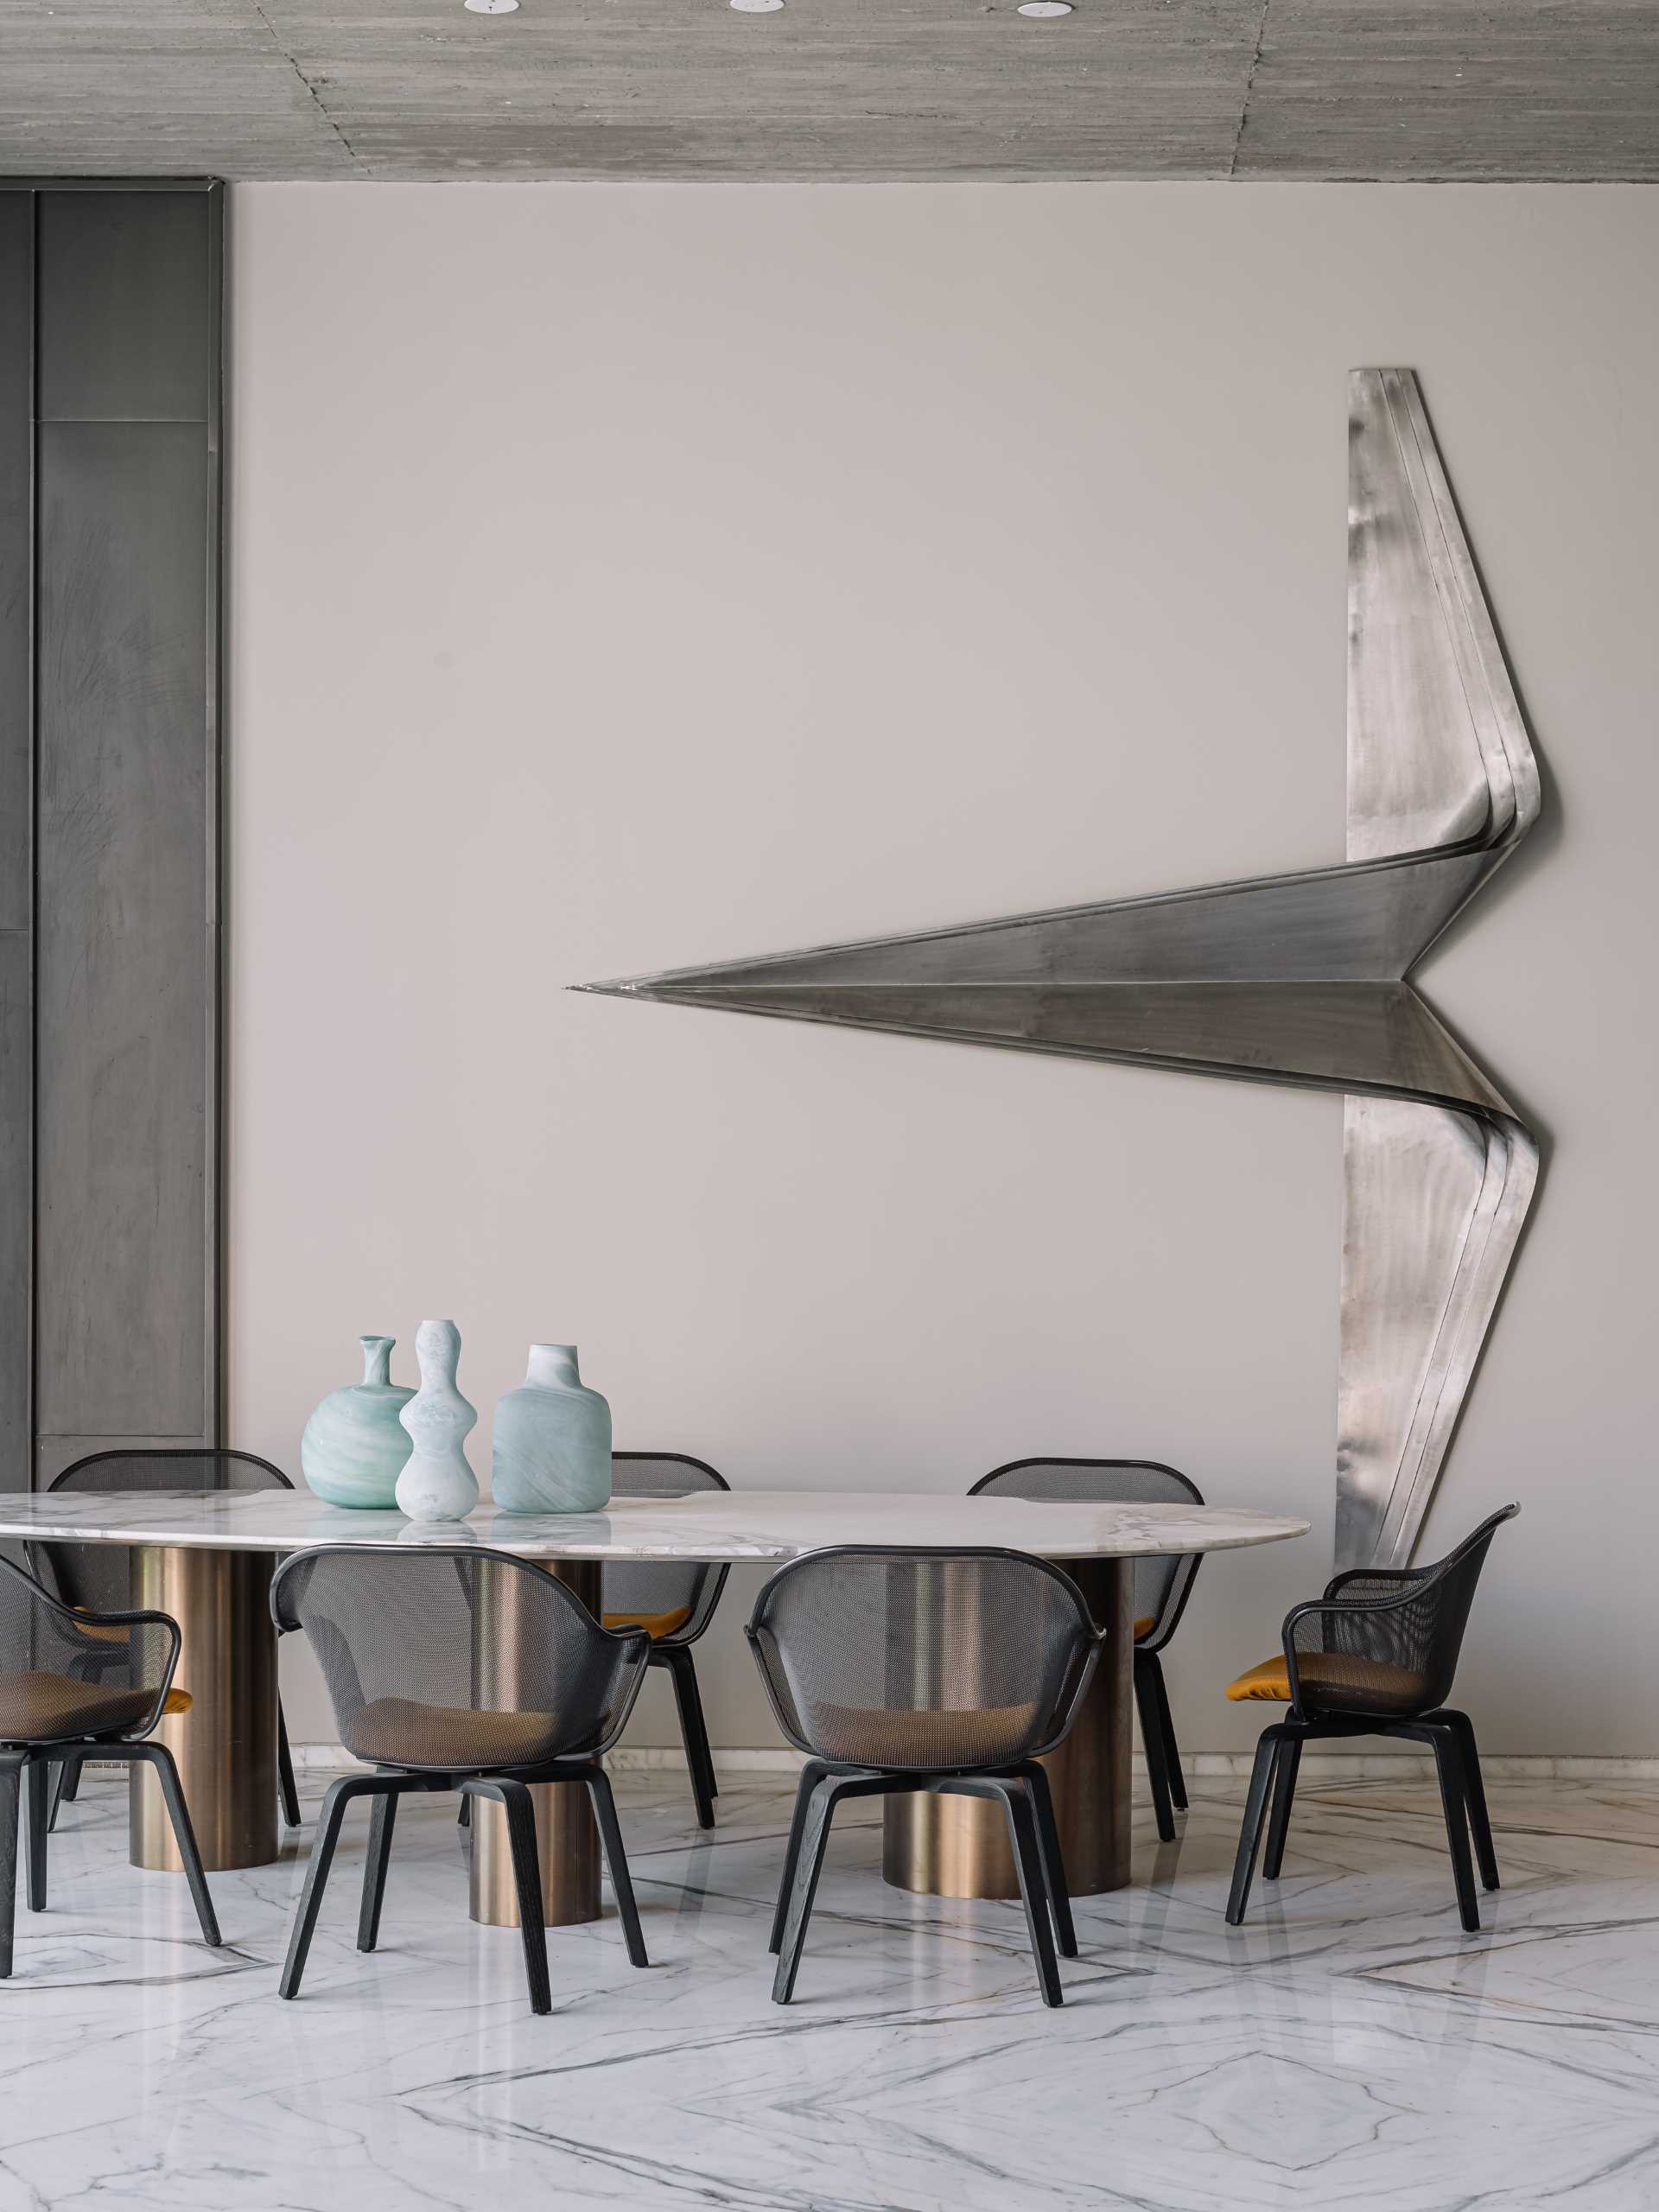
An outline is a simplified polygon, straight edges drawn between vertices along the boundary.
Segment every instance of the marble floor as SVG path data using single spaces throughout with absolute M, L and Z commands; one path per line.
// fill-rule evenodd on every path
M 461 1835 L 443 1800 L 404 1807 L 378 1955 L 353 1947 L 364 1815 L 352 1815 L 302 1999 L 280 2003 L 275 1980 L 309 1832 L 273 1867 L 213 1879 L 228 1948 L 204 1950 L 177 1881 L 126 1866 L 124 1785 L 92 1777 L 54 1839 L 50 1911 L 20 1916 L 16 1973 L 0 1990 L 0 2212 L 94 2204 L 133 2212 L 416 2212 L 416 2207 L 741 2208 L 741 2212 L 1011 2212 L 1122 2207 L 1149 2212 L 1363 2208 L 1363 2212 L 1652 2212 L 1659 2204 L 1659 1785 L 1499 1781 L 1491 1789 L 1506 1885 L 1478 1938 L 1459 1934 L 1432 1785 L 1305 1783 L 1283 1880 L 1258 1891 L 1247 1929 L 1228 1931 L 1222 1913 L 1242 1786 L 1198 1783 L 1182 1839 L 1162 1849 L 1141 1814 L 1135 1888 L 1078 1906 L 1082 1956 L 1066 1967 L 1067 2008 L 1048 2013 L 1036 1997 L 1017 1908 L 911 1899 L 880 1882 L 878 1817 L 855 1807 L 833 1847 L 794 2005 L 771 2005 L 765 1931 L 789 1800 L 782 1777 L 729 1780 L 714 1840 L 697 1838 L 679 1777 L 626 1777 L 619 1792 L 654 1966 L 629 1969 L 614 1919 L 552 1936 L 553 2017 L 527 2012 L 516 1935 L 469 1924 Z

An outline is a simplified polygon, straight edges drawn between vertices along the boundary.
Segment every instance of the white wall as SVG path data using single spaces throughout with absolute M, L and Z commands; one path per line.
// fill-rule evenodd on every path
M 1211 1497 L 1310 1515 L 1311 1540 L 1208 1564 L 1172 1673 L 1185 1746 L 1237 1749 L 1255 1730 L 1218 1693 L 1329 1567 L 1341 1107 L 1324 1097 L 566 995 L 569 982 L 1339 859 L 1343 815 L 1344 371 L 1360 362 L 1418 368 L 1547 764 L 1547 824 L 1433 963 L 1429 995 L 1555 1143 L 1533 1227 L 1427 1536 L 1429 1556 L 1510 1495 L 1527 1509 L 1496 1552 L 1463 1682 L 1491 1751 L 1659 1752 L 1652 1367 L 1656 678 L 1652 529 L 1659 493 L 1659 193 L 1638 189 L 1217 187 L 245 187 L 234 193 L 229 1214 L 232 1437 L 293 1467 L 308 1408 L 353 1370 L 359 1331 L 395 1330 L 403 1375 L 422 1314 L 457 1316 L 484 1467 L 490 1409 L 534 1338 L 576 1339 L 626 1446 L 690 1449 L 744 1486 L 959 1489 L 1000 1460 L 1033 1451 L 1147 1454 L 1187 1467 Z M 717 1742 L 774 1743 L 738 1633 L 754 1581 L 735 1577 L 704 1669 Z M 327 1735 L 323 1709 L 296 1682 L 297 1735 Z M 662 1701 L 643 1709 L 636 1740 L 673 1740 Z

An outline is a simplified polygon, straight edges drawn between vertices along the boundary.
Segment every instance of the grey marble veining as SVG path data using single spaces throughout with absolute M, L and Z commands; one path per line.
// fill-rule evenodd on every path
M 323 1543 L 473 1541 L 531 1557 L 783 1560 L 828 1546 L 863 1543 L 1006 1547 L 1055 1557 L 1158 1554 L 1234 1548 L 1300 1537 L 1310 1530 L 1306 1519 L 1226 1507 L 1170 1504 L 1119 1505 L 913 1492 L 804 1491 L 700 1492 L 676 1499 L 614 1497 L 602 1514 L 506 1515 L 485 1500 L 463 1522 L 414 1523 L 399 1512 L 340 1509 L 304 1491 L 194 1492 L 64 1492 L 0 1497 L 0 1536 L 283 1552 Z
M 629 1969 L 613 1916 L 550 1938 L 556 2012 L 538 2022 L 526 2010 L 515 1935 L 468 1922 L 461 1836 L 443 1799 L 401 1815 L 378 1954 L 353 1946 L 364 1823 L 350 1822 L 302 1999 L 282 2005 L 274 1986 L 309 1832 L 276 1866 L 212 1878 L 229 1948 L 216 1958 L 197 1942 L 180 1883 L 126 1866 L 124 1786 L 93 1774 L 54 1840 L 51 1910 L 20 1917 L 16 1974 L 0 1988 L 0 2212 L 109 2204 L 128 2212 L 415 2212 L 484 2205 L 747 2212 L 1325 2212 L 1336 2204 L 1383 2212 L 1652 2212 L 1659 2190 L 1659 1787 L 1498 1782 L 1491 1789 L 1506 1884 L 1478 1937 L 1459 1933 L 1432 1783 L 1304 1783 L 1282 1882 L 1263 1887 L 1246 1929 L 1229 1931 L 1222 1913 L 1243 1786 L 1198 1781 L 1180 1840 L 1163 1848 L 1138 1810 L 1135 1886 L 1078 1904 L 1082 1956 L 1065 1968 L 1066 2009 L 1046 2013 L 1034 1991 L 1017 1907 L 911 1897 L 880 1882 L 879 1815 L 849 1818 L 833 1845 L 795 2005 L 771 2005 L 765 1933 L 789 1799 L 780 1778 L 728 1777 L 713 1837 L 688 1829 L 682 1777 L 625 1777 L 619 1793 L 654 1966 Z

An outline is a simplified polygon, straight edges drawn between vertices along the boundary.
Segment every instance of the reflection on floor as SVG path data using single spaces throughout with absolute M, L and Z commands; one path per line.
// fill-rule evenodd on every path
M 795 2005 L 772 2007 L 765 1935 L 789 1799 L 780 1777 L 728 1783 L 714 1840 L 697 1840 L 680 1777 L 628 1777 L 619 1789 L 654 1967 L 629 1969 L 614 1919 L 551 1936 L 554 2017 L 527 2013 L 516 1934 L 470 1925 L 460 1834 L 447 1801 L 407 1804 L 400 1818 L 379 1954 L 353 1948 L 364 1815 L 352 1815 L 302 1999 L 279 2003 L 275 1981 L 309 1830 L 279 1866 L 213 1880 L 229 1950 L 202 1949 L 179 1882 L 126 1866 L 124 1784 L 92 1777 L 54 1836 L 49 1913 L 20 1916 L 16 1974 L 0 1987 L 0 2212 L 99 2203 L 130 2212 L 391 2212 L 391 2208 L 742 2208 L 744 2212 L 1030 2212 L 1057 2207 L 1190 2212 L 1373 2207 L 1379 2212 L 1651 2211 L 1659 2204 L 1659 1785 L 1497 1782 L 1491 1789 L 1506 1885 L 1480 1937 L 1460 1936 L 1432 1785 L 1305 1783 L 1282 1882 L 1258 1888 L 1247 1929 L 1229 1932 L 1221 1916 L 1242 1786 L 1198 1783 L 1181 1840 L 1163 1849 L 1139 1816 L 1135 1888 L 1078 1906 L 1082 1957 L 1066 1968 L 1067 2008 L 1047 2013 L 1036 1998 L 1017 1908 L 912 1899 L 881 1885 L 877 1821 L 857 1808 L 832 1848 Z

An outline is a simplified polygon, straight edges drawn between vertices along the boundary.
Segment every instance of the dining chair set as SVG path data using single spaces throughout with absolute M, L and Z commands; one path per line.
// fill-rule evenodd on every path
M 357 1945 L 377 1948 L 398 1804 L 407 1796 L 448 1792 L 502 1807 L 532 2011 L 552 2005 L 532 1789 L 557 1784 L 585 1792 L 597 1825 L 630 1962 L 649 1961 L 606 1764 L 652 1666 L 674 1681 L 698 1826 L 713 1826 L 715 1785 L 690 1648 L 714 1615 L 727 1570 L 678 1561 L 606 1566 L 601 1617 L 533 1561 L 468 1541 L 397 1548 L 327 1543 L 288 1555 L 272 1577 L 270 1603 L 277 1633 L 303 1635 L 323 1674 L 341 1744 L 359 1766 L 333 1782 L 323 1800 L 279 1991 L 298 1994 L 345 1815 L 355 1798 L 371 1801 Z M 1063 2003 L 1058 1962 L 1078 1949 L 1044 1758 L 1065 1741 L 1091 1684 L 1104 1637 L 1076 1582 L 1058 1565 L 1010 1549 L 836 1546 L 791 1560 L 766 1582 L 745 1630 L 778 1726 L 804 1760 L 770 1933 L 777 2003 L 791 2000 L 834 1815 L 847 1802 L 910 1792 L 991 1799 L 1005 1821 L 1043 2002 Z M 1258 1744 L 1225 1917 L 1242 1923 L 1265 1828 L 1264 1879 L 1281 1874 L 1304 1744 L 1376 1733 L 1425 1745 L 1433 1751 L 1463 1927 L 1479 1928 L 1476 1880 L 1495 1891 L 1499 1877 L 1471 1723 L 1447 1704 L 1477 1582 L 1509 1506 L 1432 1567 L 1349 1571 L 1285 1618 L 1280 1654 L 1239 1675 L 1226 1695 L 1282 1707 Z M 11 1972 L 18 1831 L 26 1785 L 28 1906 L 46 1909 L 48 1832 L 87 1761 L 145 1762 L 156 1770 L 206 1942 L 221 1942 L 176 1768 L 152 1730 L 189 1701 L 173 1684 L 181 1632 L 166 1613 L 128 1608 L 86 1568 L 92 1545 L 0 1545 L 0 1976 Z M 1137 1559 L 1134 1677 L 1158 1834 L 1168 1842 L 1186 1801 L 1161 1662 L 1191 1597 L 1197 1557 Z M 1188 1478 L 1154 1463 L 1048 1459 L 1013 1462 L 973 1486 L 978 1493 L 1128 1503 L 1203 1503 Z M 99 1454 L 59 1478 L 60 1486 L 227 1488 L 286 1484 L 270 1463 L 225 1452 Z M 680 1454 L 618 1454 L 617 1493 L 664 1497 L 727 1485 L 711 1467 Z M 299 1817 L 283 1732 L 283 1809 Z M 123 1478 L 105 1479 L 97 1462 L 118 1459 Z

